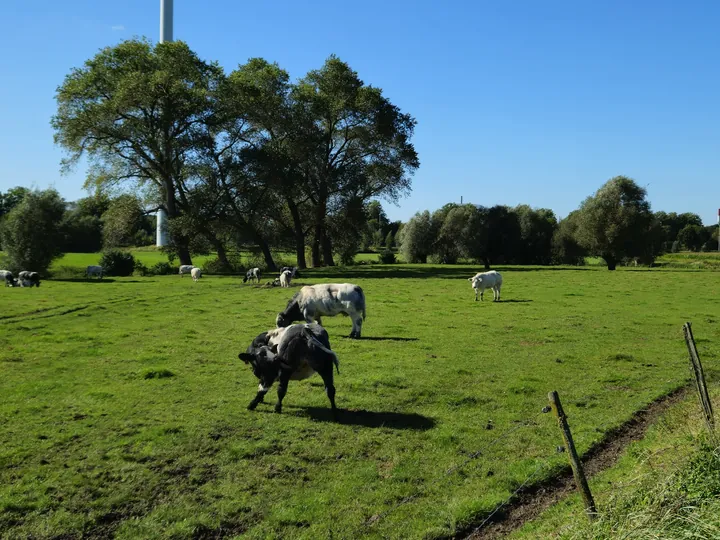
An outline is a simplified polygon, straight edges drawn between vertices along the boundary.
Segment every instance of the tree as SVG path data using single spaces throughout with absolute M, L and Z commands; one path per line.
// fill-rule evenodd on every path
M 646 249 L 650 231 L 654 221 L 650 206 L 646 199 L 646 190 L 637 185 L 632 179 L 622 176 L 618 176 L 611 179 L 594 194 L 586 199 L 579 209 L 576 237 L 579 244 L 588 250 L 591 254 L 602 257 L 606 262 L 609 270 L 615 270 L 617 263 L 625 258 L 647 256 Z
M 546 265 L 550 264 L 552 259 L 552 246 L 553 236 L 558 225 L 557 220 L 552 210 L 546 209 L 533 209 L 527 205 L 519 205 L 514 210 L 518 217 L 520 227 L 522 247 L 517 254 L 516 263 L 521 264 Z
M 427 257 L 432 253 L 432 248 L 435 238 L 429 211 L 415 214 L 402 229 L 400 236 L 400 250 L 405 261 L 409 263 L 427 263 Z
M 389 250 L 393 248 L 395 243 L 395 237 L 392 231 L 389 231 L 385 239 L 385 248 Z
M 9 212 L 22 201 L 26 194 L 31 191 L 27 188 L 19 186 L 10 189 L 4 193 L 0 192 L 0 219 Z
M 151 183 L 161 198 L 170 222 L 186 211 L 183 169 L 189 156 L 212 127 L 217 112 L 215 91 L 225 78 L 219 65 L 205 63 L 181 41 L 161 43 L 154 46 L 143 40 L 127 40 L 115 46 L 103 49 L 83 66 L 72 70 L 57 91 L 58 110 L 51 123 L 55 131 L 55 142 L 64 148 L 69 156 L 63 160 L 63 169 L 68 170 L 86 153 L 93 165 L 94 177 L 99 183 L 112 184 L 130 180 Z M 179 237 L 175 239 L 181 264 L 191 264 L 187 238 Z
M 24 197 L 5 217 L 2 229 L 2 243 L 8 257 L 10 269 L 14 271 L 29 270 L 45 274 L 53 259 L 61 255 L 62 239 L 62 234 L 60 226 L 65 212 L 65 203 L 56 190 L 51 190 L 28 192 Z
M 552 259 L 554 264 L 578 265 L 584 265 L 587 254 L 587 250 L 578 243 L 577 238 L 577 230 L 579 226 L 579 211 L 572 212 L 564 219 L 560 221 L 552 239 Z
M 685 248 L 691 251 L 699 252 L 707 240 L 705 229 L 701 226 L 692 224 L 688 224 L 678 232 L 677 239 Z
M 103 245 L 105 249 L 131 246 L 135 244 L 135 240 L 138 232 L 142 230 L 145 225 L 145 214 L 141 204 L 138 198 L 129 194 L 124 194 L 117 197 L 111 201 L 108 210 L 102 215 L 103 227 Z

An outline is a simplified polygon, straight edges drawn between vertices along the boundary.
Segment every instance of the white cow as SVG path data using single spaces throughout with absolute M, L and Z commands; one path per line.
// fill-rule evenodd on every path
M 7 270 L 0 270 L 0 280 L 4 281 L 6 287 L 13 287 L 18 285 L 18 281 L 14 277 L 13 273 Z
M 502 284 L 502 275 L 498 272 L 493 270 L 482 273 L 478 273 L 471 278 L 468 278 L 475 292 L 475 301 L 477 301 L 479 291 L 481 302 L 483 299 L 483 294 L 485 289 L 492 289 L 494 297 L 493 301 L 500 301 L 500 291 Z
M 349 283 L 341 284 L 321 284 L 302 287 L 288 303 L 286 309 L 277 316 L 276 323 L 277 327 L 288 327 L 292 322 L 304 320 L 309 323 L 314 321 L 321 325 L 321 316 L 334 316 L 342 313 L 351 317 L 352 325 L 351 338 L 360 338 L 363 321 L 366 317 L 366 304 L 363 290 L 359 286 Z
M 181 275 L 181 277 L 184 277 L 184 274 L 191 274 L 193 268 L 195 268 L 194 265 L 181 265 L 179 268 L 179 275 Z
M 202 272 L 200 268 L 196 267 L 193 267 L 191 271 L 191 276 L 193 280 L 194 281 L 198 281 L 202 276 Z
M 98 276 L 101 280 L 103 276 L 103 266 L 91 265 L 86 268 L 86 274 L 88 278 L 92 276 Z
M 292 277 L 292 272 L 289 270 L 284 270 L 280 275 L 280 286 L 282 287 L 289 288 Z

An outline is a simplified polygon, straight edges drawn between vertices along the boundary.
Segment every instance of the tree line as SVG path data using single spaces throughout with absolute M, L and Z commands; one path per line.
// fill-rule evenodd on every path
M 129 40 L 103 50 L 67 75 L 57 92 L 57 111 L 52 120 L 56 142 L 68 152 L 62 166 L 69 169 L 85 154 L 92 166 L 87 185 L 105 186 L 136 185 L 167 212 L 171 243 L 182 264 L 191 264 L 193 241 L 211 244 L 221 264 L 229 265 L 227 250 L 254 244 L 261 252 L 268 268 L 276 269 L 272 249 L 293 250 L 299 267 L 306 267 L 306 247 L 313 266 L 335 265 L 334 253 L 347 261 L 360 247 L 367 224 L 367 204 L 373 199 L 396 200 L 410 190 L 412 175 L 420 164 L 411 140 L 416 121 L 389 101 L 380 89 L 367 84 L 345 63 L 332 55 L 321 67 L 294 81 L 276 64 L 255 57 L 228 74 L 215 62 L 203 61 L 181 41 L 152 45 L 146 40 Z
M 559 221 L 551 209 L 534 209 L 526 205 L 514 207 L 447 204 L 434 212 L 419 212 L 401 229 L 400 250 L 406 262 L 417 263 L 431 262 L 454 264 L 461 258 L 482 262 L 488 270 L 493 264 L 519 264 L 538 265 L 561 264 L 582 265 L 588 255 L 601 257 L 612 271 L 620 264 L 632 261 L 649 265 L 662 253 L 684 249 L 695 251 L 715 251 L 718 246 L 717 226 L 703 226 L 701 218 L 695 213 L 681 213 L 651 212 L 646 191 L 630 178 L 619 176 L 611 179 L 565 218 Z

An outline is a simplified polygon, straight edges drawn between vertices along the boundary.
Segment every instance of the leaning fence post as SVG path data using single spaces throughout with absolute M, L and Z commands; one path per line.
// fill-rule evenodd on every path
M 551 407 L 558 420 L 559 427 L 560 426 L 575 480 L 578 489 L 581 493 L 584 501 L 587 515 L 592 522 L 596 517 L 596 507 L 581 464 L 576 451 L 568 423 L 557 392 L 553 391 L 548 394 Z
M 707 426 L 710 432 L 714 434 L 715 427 L 714 416 L 712 405 L 708 392 L 703 369 L 700 361 L 691 327 L 691 323 L 688 322 L 683 325 L 684 334 L 689 354 L 690 365 L 694 375 L 696 390 L 697 388 L 701 406 L 703 410 Z

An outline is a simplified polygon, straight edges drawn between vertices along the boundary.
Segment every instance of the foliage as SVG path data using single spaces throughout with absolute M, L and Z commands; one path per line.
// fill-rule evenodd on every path
M 554 264 L 579 265 L 584 265 L 588 251 L 577 242 L 577 231 L 579 224 L 578 220 L 579 216 L 578 211 L 573 211 L 565 219 L 561 220 L 553 236 L 552 243 L 552 259 Z
M 237 278 L 217 277 L 198 286 L 175 275 L 137 284 L 138 278 L 118 278 L 102 283 L 44 281 L 36 297 L 0 287 L 3 317 L 0 321 L 0 441 L 0 530 L 9 538 L 76 537 L 89 536 L 143 538 L 167 531 L 179 537 L 222 536 L 233 530 L 249 537 L 310 538 L 375 536 L 393 538 L 454 537 L 465 524 L 479 523 L 542 463 L 548 462 L 536 479 L 567 466 L 567 455 L 555 453 L 559 435 L 552 417 L 540 414 L 549 388 L 560 392 L 580 455 L 654 399 L 687 382 L 686 349 L 678 325 L 687 318 L 704 341 L 702 358 L 720 355 L 720 324 L 707 322 L 716 307 L 717 273 L 708 272 L 567 270 L 503 271 L 505 299 L 526 302 L 475 303 L 467 278 L 476 266 L 371 265 L 354 267 L 352 281 L 362 287 L 370 301 L 363 341 L 345 340 L 351 324 L 344 316 L 322 318 L 342 367 L 335 380 L 344 422 L 333 423 L 327 413 L 328 401 L 318 376 L 290 383 L 283 415 L 268 414 L 276 398 L 274 389 L 255 413 L 244 409 L 258 387 L 256 378 L 236 357 L 258 333 L 273 327 L 275 315 L 292 295 L 286 289 L 239 287 Z M 342 269 L 312 269 L 301 281 L 311 283 L 343 282 L 348 276 Z M 445 472 L 480 449 L 483 453 L 452 475 Z M 143 379 L 145 373 L 171 371 L 175 377 Z M 452 309 L 438 315 L 437 306 L 446 304 L 453 297 Z M 483 330 L 468 332 L 468 320 Z
M 434 233 L 430 213 L 427 211 L 416 213 L 403 228 L 400 240 L 400 250 L 405 261 L 412 263 L 426 263 L 428 257 L 433 251 L 433 245 L 435 241 Z
M 653 258 L 655 253 L 647 253 L 647 248 L 651 243 L 651 231 L 654 219 L 649 204 L 646 200 L 646 190 L 637 185 L 632 179 L 623 176 L 619 176 L 611 179 L 592 196 L 588 197 L 581 205 L 578 214 L 578 227 L 576 233 L 576 239 L 590 254 L 602 257 L 606 262 L 609 270 L 614 270 L 618 262 L 626 258 L 642 257 Z M 656 253 L 661 250 L 657 245 Z
M 151 275 L 169 275 L 178 273 L 178 267 L 174 267 L 168 262 L 159 262 L 149 268 L 148 273 Z
M 385 238 L 385 246 L 387 250 L 391 250 L 395 245 L 395 236 L 393 232 L 391 231 L 390 230 Z
M 686 248 L 691 251 L 699 252 L 708 239 L 706 235 L 706 230 L 702 226 L 690 224 L 685 226 L 684 228 L 680 230 L 677 236 L 677 240 Z
M 136 245 L 138 240 L 144 237 L 142 233 L 143 227 L 148 233 L 149 225 L 145 218 L 145 214 L 140 201 L 135 195 L 124 194 L 117 197 L 111 201 L 106 212 L 102 215 L 103 227 L 103 244 L 105 248 L 126 247 Z
M 385 264 L 395 264 L 397 261 L 395 253 L 391 249 L 386 249 L 381 251 L 378 257 L 380 263 Z
M 27 192 L 19 203 L 4 217 L 1 232 L 2 244 L 9 261 L 9 269 L 15 271 L 30 270 L 44 274 L 53 260 L 62 254 L 62 241 L 61 223 L 65 212 L 65 203 L 55 190 Z
M 99 264 L 103 267 L 103 274 L 109 276 L 128 276 L 132 275 L 136 265 L 134 256 L 129 252 L 117 249 L 111 249 L 103 252 L 103 254 Z

